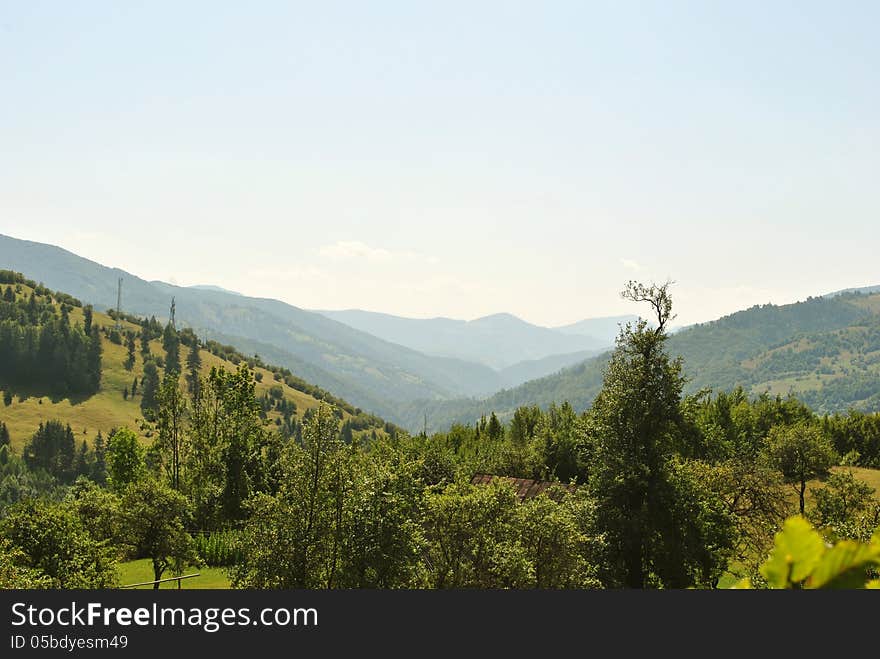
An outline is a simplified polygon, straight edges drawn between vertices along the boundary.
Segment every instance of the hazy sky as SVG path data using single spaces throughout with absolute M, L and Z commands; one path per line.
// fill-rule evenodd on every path
M 505 310 L 546 326 L 635 310 L 617 296 L 627 278 L 673 278 L 678 323 L 707 320 L 756 303 L 786 302 L 841 288 L 880 283 L 880 43 L 878 2 L 475 2 L 148 2 L 5 2 L 0 3 L 0 233 L 54 244 L 141 276 L 184 284 L 209 283 L 310 308 L 362 308 L 414 316 L 475 317 Z

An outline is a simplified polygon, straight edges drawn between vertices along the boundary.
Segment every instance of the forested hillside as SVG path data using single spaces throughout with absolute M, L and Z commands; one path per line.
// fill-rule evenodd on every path
M 69 295 L 47 289 L 17 273 L 0 270 L 0 390 L 2 397 L 0 415 L 14 447 L 21 447 L 43 422 L 56 421 L 73 429 L 78 446 L 84 439 L 91 447 L 99 431 L 105 436 L 116 427 L 130 426 L 145 440 L 138 421 L 144 417 L 169 362 L 168 348 L 176 345 L 179 380 L 184 383 L 193 377 L 193 371 L 206 377 L 215 367 L 235 371 L 242 363 L 252 370 L 266 421 L 290 432 L 300 432 L 303 415 L 325 401 L 337 408 L 344 419 L 351 421 L 356 432 L 382 431 L 384 421 L 370 416 L 341 399 L 293 374 L 289 369 L 268 364 L 260 357 L 243 355 L 237 348 L 210 339 L 206 344 L 188 329 L 170 331 L 156 320 L 126 316 L 117 324 L 113 317 L 95 310 Z
M 136 565 L 150 565 L 154 582 L 196 566 L 211 568 L 215 585 L 252 589 L 413 588 L 702 588 L 737 587 L 808 588 L 878 586 L 880 505 L 876 492 L 880 462 L 880 414 L 821 417 L 795 398 L 747 395 L 744 391 L 686 396 L 680 360 L 668 351 L 671 304 L 667 288 L 630 283 L 625 294 L 634 301 L 651 300 L 658 315 L 653 327 L 642 321 L 624 330 L 590 410 L 579 414 L 569 403 L 517 408 L 507 424 L 493 414 L 469 426 L 455 425 L 441 433 L 412 435 L 387 426 L 388 432 L 354 432 L 354 420 L 327 404 L 307 410 L 293 425 L 291 402 L 283 396 L 293 376 L 276 369 L 267 395 L 257 389 L 261 366 L 222 346 L 189 344 L 195 337 L 151 319 L 99 330 L 123 355 L 122 369 L 143 362 L 139 391 L 145 436 L 123 426 L 80 445 L 77 428 L 52 420 L 41 423 L 23 445 L 10 445 L 5 421 L 0 422 L 0 588 L 111 588 Z M 202 354 L 240 362 L 236 371 L 214 367 L 204 374 Z
M 815 297 L 799 303 L 780 306 L 769 304 L 738 312 L 715 321 L 686 328 L 670 336 L 669 349 L 683 358 L 687 393 L 706 388 L 721 392 L 743 386 L 749 393 L 795 394 L 819 412 L 845 411 L 850 408 L 868 411 L 880 410 L 880 293 L 851 292 L 830 297 Z M 488 398 L 453 401 L 423 401 L 401 407 L 400 421 L 409 427 L 418 427 L 427 413 L 430 427 L 440 429 L 454 422 L 470 422 L 493 411 L 507 419 L 518 406 L 535 404 L 545 407 L 554 402 L 568 401 L 581 411 L 589 406 L 600 388 L 608 354 L 587 361 L 550 376 L 499 392 Z
M 323 315 L 386 340 L 432 355 L 462 359 L 486 365 L 496 370 L 503 371 L 527 361 L 532 362 L 554 356 L 605 349 L 612 345 L 615 331 L 604 331 L 595 336 L 560 331 L 531 324 L 510 314 L 501 313 L 468 321 L 446 318 L 416 319 L 353 309 L 336 311 L 319 311 Z
M 130 312 L 167 320 L 171 298 L 176 298 L 178 325 L 191 327 L 201 335 L 221 333 L 227 337 L 263 343 L 275 347 L 282 366 L 299 371 L 309 364 L 314 382 L 363 407 L 381 396 L 381 408 L 371 407 L 377 413 L 393 411 L 396 401 L 488 393 L 501 386 L 498 374 L 487 366 L 450 358 L 432 357 L 380 339 L 325 317 L 276 300 L 249 297 L 217 290 L 181 287 L 159 282 L 147 282 L 120 269 L 106 267 L 56 247 L 0 235 L 0 267 L 21 271 L 52 288 L 65 290 L 99 309 L 115 308 L 117 280 L 123 278 L 123 308 Z M 371 393 L 373 400 L 361 399 L 365 392 Z

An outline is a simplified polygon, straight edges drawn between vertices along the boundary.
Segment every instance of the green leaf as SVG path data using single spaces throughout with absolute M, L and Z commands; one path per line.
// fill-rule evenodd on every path
M 866 576 L 866 566 L 873 564 L 880 564 L 880 545 L 866 545 L 850 540 L 842 540 L 824 554 L 812 572 L 808 585 L 809 588 L 860 588 L 864 587 Z
M 731 589 L 744 589 L 749 590 L 753 588 L 750 578 L 744 578 L 729 587 Z
M 771 588 L 787 588 L 799 583 L 808 577 L 821 558 L 825 550 L 825 546 L 821 537 L 803 517 L 795 516 L 786 520 L 782 531 L 775 535 L 775 547 L 767 561 L 761 567 L 761 572 Z

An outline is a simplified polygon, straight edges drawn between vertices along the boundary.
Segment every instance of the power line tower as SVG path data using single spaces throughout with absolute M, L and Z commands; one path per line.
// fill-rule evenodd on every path
M 120 331 L 121 327 L 121 294 L 123 279 L 119 278 L 118 280 L 117 297 L 116 313 L 115 324 L 115 329 Z
M 175 311 L 176 307 L 175 303 L 175 299 L 173 296 L 172 299 L 170 309 L 170 322 L 172 327 L 176 329 L 175 320 Z

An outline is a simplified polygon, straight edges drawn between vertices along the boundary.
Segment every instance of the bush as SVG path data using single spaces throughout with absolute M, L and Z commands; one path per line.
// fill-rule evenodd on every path
M 238 540 L 239 532 L 234 530 L 224 530 L 208 533 L 199 533 L 194 535 L 196 550 L 206 565 L 213 567 L 228 567 L 241 562 L 241 551 Z

